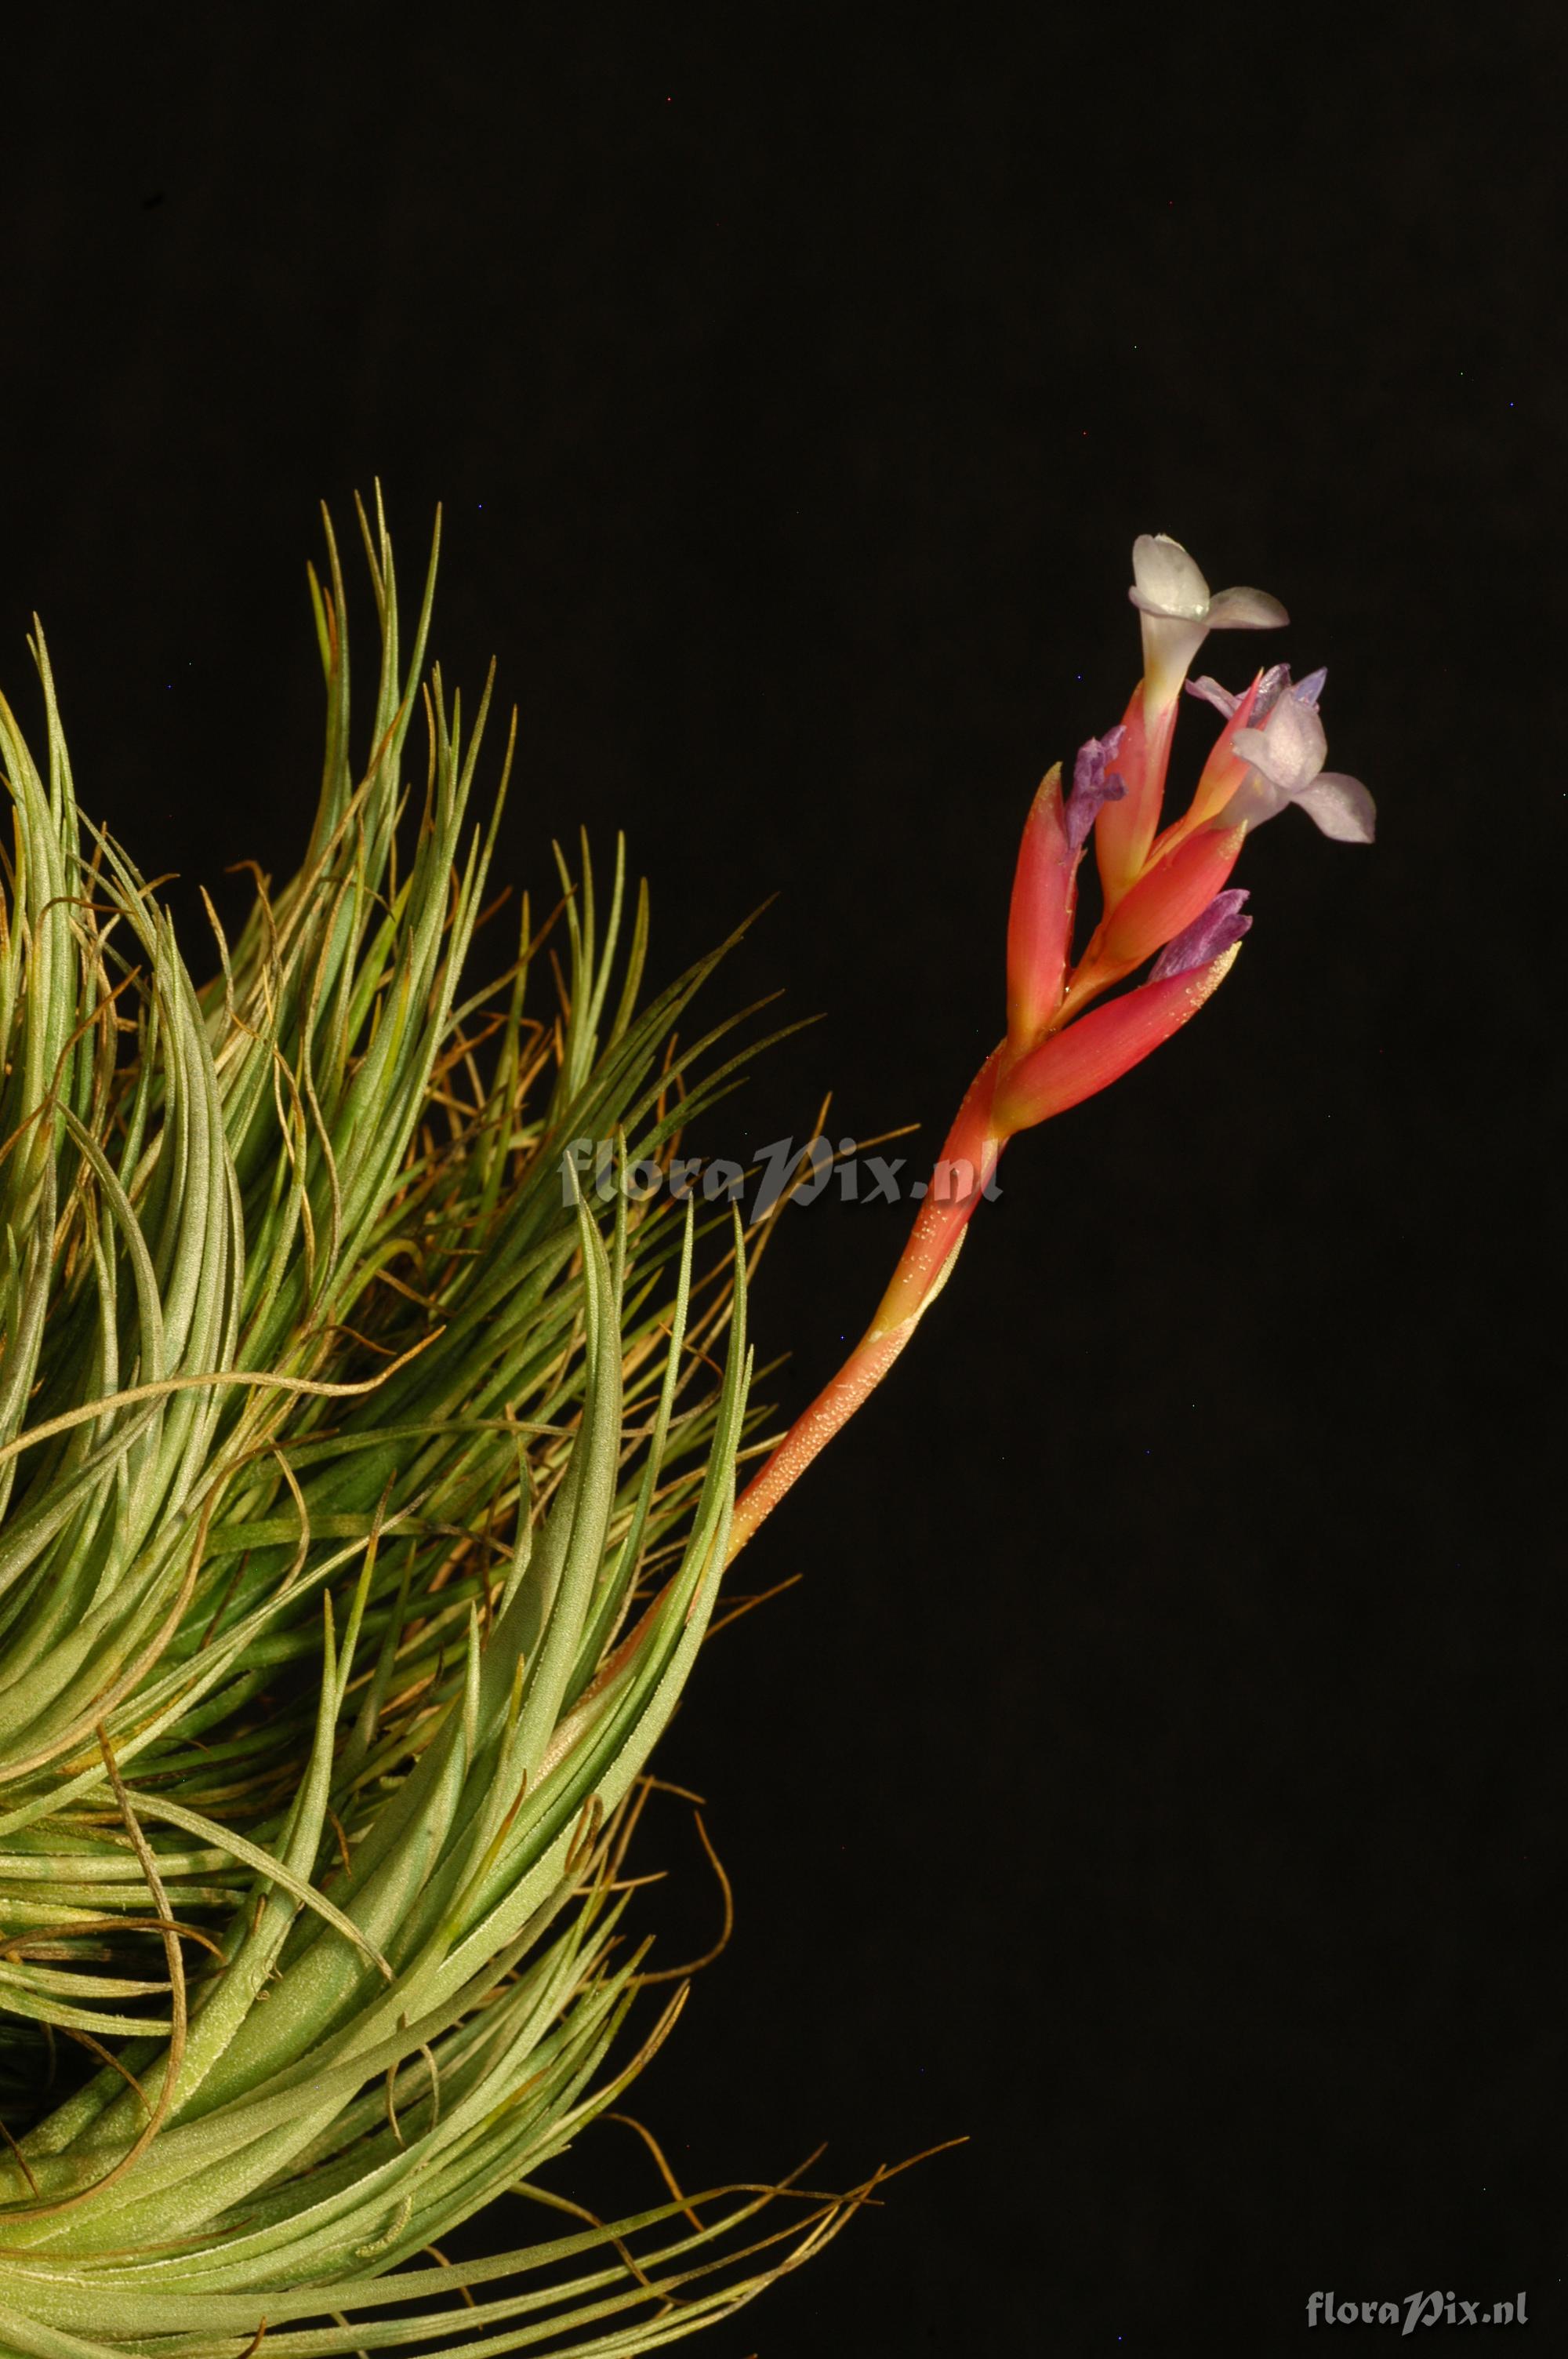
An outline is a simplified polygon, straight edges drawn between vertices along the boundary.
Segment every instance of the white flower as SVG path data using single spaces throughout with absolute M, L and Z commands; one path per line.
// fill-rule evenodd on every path
M 1128 596 L 1141 611 L 1146 691 L 1157 711 L 1175 699 L 1187 669 L 1207 633 L 1214 628 L 1273 628 L 1290 619 L 1281 604 L 1268 594 L 1250 588 L 1232 588 L 1212 596 L 1199 567 L 1182 545 L 1165 535 L 1141 535 L 1133 548 L 1134 584 Z
M 1356 778 L 1323 770 L 1327 737 L 1308 691 L 1322 684 L 1315 676 L 1279 697 L 1262 727 L 1238 730 L 1231 740 L 1234 752 L 1251 765 L 1245 780 L 1227 807 L 1221 823 L 1259 825 L 1292 803 L 1304 810 L 1322 832 L 1337 842 L 1372 842 L 1375 831 L 1375 805 L 1369 791 Z

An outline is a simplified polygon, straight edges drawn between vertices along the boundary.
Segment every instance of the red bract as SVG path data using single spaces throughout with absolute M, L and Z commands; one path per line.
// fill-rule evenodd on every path
M 1128 787 L 1124 799 L 1102 811 L 1096 832 L 1097 853 L 1105 908 L 1111 910 L 1141 875 L 1157 830 L 1175 715 L 1174 703 L 1156 711 L 1152 722 L 1145 709 L 1144 683 L 1140 683 L 1130 702 L 1122 723 L 1126 733 L 1119 762 Z
M 1040 785 L 1025 823 L 1011 902 L 1007 951 L 1007 995 L 1010 1049 L 1019 1054 L 1043 1033 L 1059 1006 L 1071 937 L 1078 853 L 1071 848 L 1065 825 L 1058 764 Z
M 1238 953 L 1238 943 L 1202 967 L 1144 985 L 1090 1013 L 1050 1038 L 1011 1070 L 998 1085 L 995 1101 L 996 1120 L 1004 1137 L 1031 1128 L 1106 1088 L 1159 1047 L 1195 1014 L 1229 970 Z
M 1245 826 L 1227 828 L 1211 825 L 1199 830 L 1167 853 L 1156 848 L 1144 873 L 1107 918 L 1098 935 L 1099 959 L 1123 974 L 1141 964 L 1194 920 L 1223 887 L 1238 856 L 1246 832 Z

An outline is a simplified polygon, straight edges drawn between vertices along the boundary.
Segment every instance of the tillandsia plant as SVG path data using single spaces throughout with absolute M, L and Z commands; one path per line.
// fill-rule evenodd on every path
M 1197 683 L 1226 721 L 1187 814 L 1161 832 L 1160 800 L 1181 684 L 1206 629 L 1285 620 L 1260 592 L 1209 592 L 1176 543 L 1143 538 L 1134 552 L 1145 674 L 1120 726 L 1082 749 L 1067 799 L 1053 771 L 1028 814 L 1008 937 L 1008 1034 L 968 1093 L 883 1305 L 842 1373 L 776 1447 L 755 1437 L 744 1309 L 765 1227 L 744 1231 L 719 1190 L 618 1188 L 603 1222 L 576 1181 L 579 1142 L 611 1140 L 621 1166 L 673 1169 L 684 1125 L 737 1080 L 727 1023 L 684 1046 L 676 1028 L 723 949 L 641 1006 L 648 905 L 628 915 L 622 858 L 601 914 L 588 859 L 496 983 L 462 992 L 496 838 L 467 819 L 491 690 L 470 730 L 426 660 L 436 552 L 406 657 L 380 500 L 362 530 L 382 638 L 368 763 L 353 773 L 344 586 L 329 525 L 327 582 L 310 577 L 327 693 L 327 748 L 318 817 L 298 875 L 276 893 L 258 874 L 249 919 L 199 989 L 152 890 L 116 843 L 79 817 L 43 636 L 32 642 L 47 713 L 42 771 L 0 701 L 0 749 L 16 819 L 0 916 L 4 1353 L 0 1377 L 0 2353 L 59 2359 L 125 2352 L 207 2359 L 419 2349 L 629 2354 L 656 2349 L 732 2310 L 833 2234 L 876 2182 L 837 2195 L 758 2183 L 687 2193 L 665 2173 L 667 2199 L 606 2223 L 539 2174 L 621 2096 L 678 2013 L 687 1983 L 637 1939 L 629 1847 L 655 1781 L 646 1765 L 712 1624 L 727 1564 L 895 1357 L 936 1291 L 1007 1139 L 1108 1084 L 1187 1020 L 1227 972 L 1247 920 L 1227 879 L 1249 829 L 1295 799 L 1332 835 L 1370 837 L 1366 790 L 1322 771 L 1321 681 L 1266 671 L 1238 696 Z M 458 2263 L 438 2239 L 508 2192 L 546 2223 L 522 2249 Z M 1072 962 L 1076 874 L 1095 836 L 1104 914 Z M 552 1001 L 531 1013 L 528 988 L 553 924 L 568 953 Z M 422 701 L 428 744 L 422 794 L 404 786 L 406 734 Z M 628 2012 L 656 1984 L 663 2004 L 633 2039 Z M 737 1462 L 763 1460 L 737 1503 Z

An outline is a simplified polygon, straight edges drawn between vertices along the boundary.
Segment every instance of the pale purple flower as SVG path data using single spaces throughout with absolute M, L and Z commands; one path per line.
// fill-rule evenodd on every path
M 1237 732 L 1231 742 L 1235 752 L 1252 766 L 1223 815 L 1224 823 L 1257 826 L 1293 803 L 1305 810 L 1321 831 L 1336 841 L 1370 843 L 1375 834 L 1375 803 L 1365 785 L 1349 776 L 1324 771 L 1327 737 L 1308 690 L 1320 691 L 1324 674 L 1314 674 L 1288 693 L 1278 696 L 1261 728 L 1250 727 Z

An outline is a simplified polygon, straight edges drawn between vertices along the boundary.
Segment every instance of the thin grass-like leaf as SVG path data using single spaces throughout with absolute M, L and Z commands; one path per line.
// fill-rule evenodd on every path
M 675 1030 L 728 944 L 643 1005 L 647 897 L 630 899 L 622 844 L 601 909 L 588 854 L 561 875 L 567 964 L 558 1015 L 525 1013 L 546 938 L 526 912 L 499 984 L 470 974 L 495 850 L 499 789 L 481 824 L 470 820 L 492 684 L 471 721 L 426 662 L 437 549 L 407 654 L 381 499 L 359 518 L 381 636 L 366 764 L 354 775 L 344 577 L 334 538 L 308 584 L 328 704 L 321 794 L 301 869 L 276 889 L 256 872 L 251 911 L 199 988 L 152 887 L 117 843 L 80 820 L 42 633 L 48 780 L 0 701 L 0 750 L 16 820 L 0 914 L 0 2349 L 28 2354 L 306 2354 L 402 2347 L 633 2353 L 657 2348 L 731 2310 L 842 2223 L 845 2203 L 762 2189 L 723 2189 L 461 2267 L 421 2261 L 453 2225 L 508 2193 L 584 2215 L 539 2175 L 626 2087 L 678 2016 L 681 1995 L 630 2037 L 650 1967 L 622 1862 L 648 1788 L 646 1766 L 708 1628 L 722 1572 L 751 1379 L 740 1223 L 663 1199 L 602 1207 L 562 1173 L 574 1137 L 615 1140 L 618 1163 L 672 1153 L 682 1124 L 738 1078 L 727 1023 L 677 1049 Z M 424 711 L 424 777 L 405 777 L 407 732 Z

